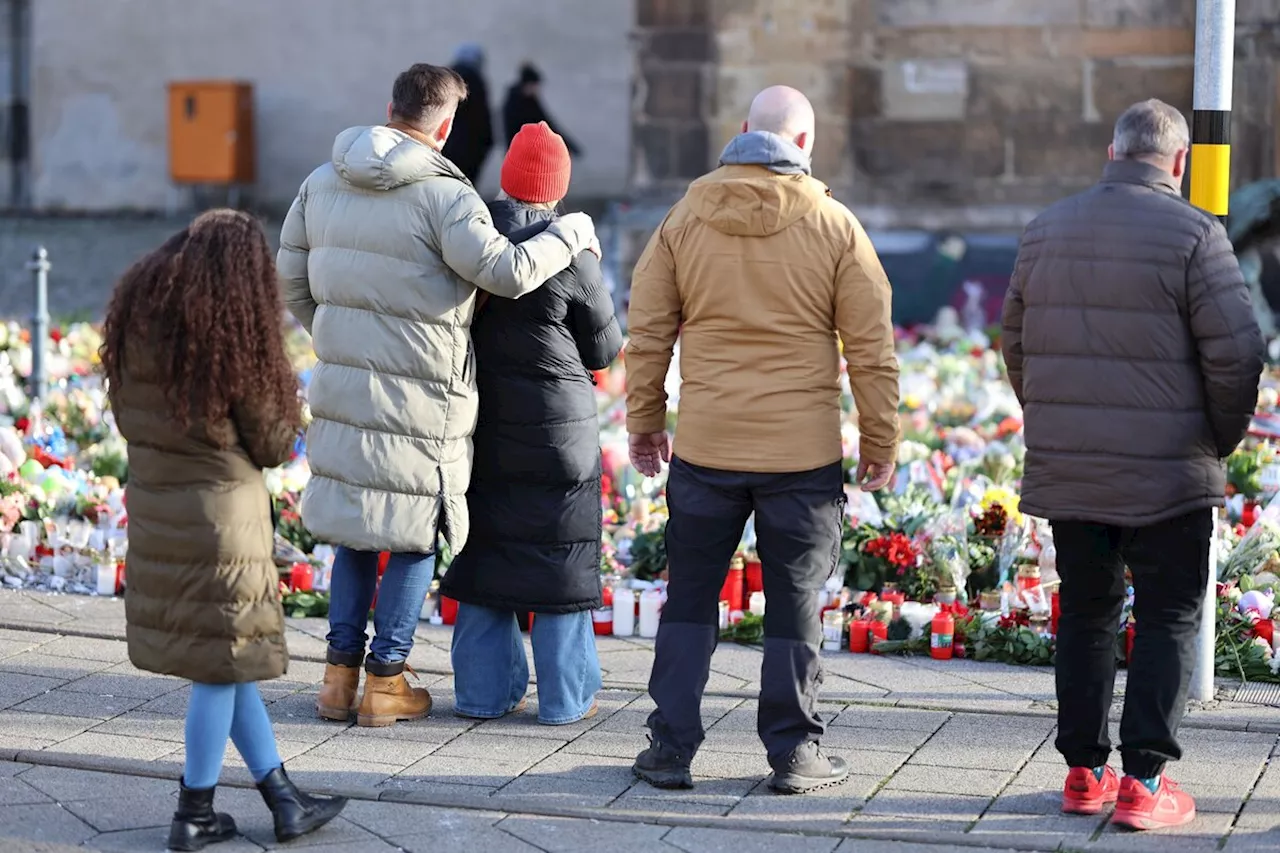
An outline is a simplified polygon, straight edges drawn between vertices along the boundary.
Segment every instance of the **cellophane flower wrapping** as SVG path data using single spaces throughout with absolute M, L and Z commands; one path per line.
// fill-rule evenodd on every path
M 959 595 L 964 596 L 965 585 L 970 573 L 968 553 L 968 516 L 965 510 L 952 510 L 938 516 L 924 526 L 925 552 L 938 577 L 940 586 L 953 586 Z
M 1253 525 L 1233 548 L 1219 562 L 1219 580 L 1224 581 L 1236 580 L 1242 576 L 1255 574 L 1266 566 L 1280 564 L 1280 496 L 1272 498 Z

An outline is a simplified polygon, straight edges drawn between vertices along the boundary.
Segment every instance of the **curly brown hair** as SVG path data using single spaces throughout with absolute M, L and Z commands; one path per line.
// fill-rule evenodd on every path
M 265 420 L 300 426 L 297 378 L 285 351 L 282 322 L 283 307 L 271 251 L 258 220 L 243 212 L 223 209 L 206 212 L 130 268 L 117 284 L 107 311 L 101 357 L 104 372 L 111 385 L 122 386 L 128 367 L 125 360 L 145 348 L 154 360 L 158 383 L 172 406 L 171 414 L 184 429 L 190 425 L 195 407 L 198 414 L 213 421 L 227 417 L 233 404 L 247 403 Z

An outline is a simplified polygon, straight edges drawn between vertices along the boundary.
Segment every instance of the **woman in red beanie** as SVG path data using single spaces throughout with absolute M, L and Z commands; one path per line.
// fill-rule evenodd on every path
M 565 725 L 594 715 L 601 680 L 590 611 L 600 606 L 601 474 L 597 409 L 591 372 L 608 366 L 622 348 L 621 334 L 596 256 L 586 252 L 539 290 L 518 300 L 492 298 L 479 309 L 472 326 L 480 404 L 474 439 L 474 466 L 468 497 L 472 529 L 469 540 L 444 577 L 442 593 L 460 602 L 452 645 L 457 714 L 469 718 L 492 719 L 522 708 L 530 677 L 516 614 L 535 613 L 531 634 L 538 685 L 538 719 L 547 725 Z M 516 244 L 545 230 L 569 187 L 571 160 L 565 141 L 542 122 L 523 126 L 513 140 L 501 169 L 502 196 L 490 206 L 496 228 Z

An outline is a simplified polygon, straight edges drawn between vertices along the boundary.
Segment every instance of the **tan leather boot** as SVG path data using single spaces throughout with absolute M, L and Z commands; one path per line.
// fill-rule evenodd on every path
M 405 679 L 405 670 L 416 676 L 412 669 L 403 663 L 391 664 L 368 660 L 366 664 L 366 675 L 364 691 L 357 711 L 357 725 L 364 727 L 383 727 L 392 725 L 396 722 L 417 720 L 428 716 L 432 707 L 432 700 L 428 691 L 423 688 L 411 687 Z
M 335 721 L 348 721 L 352 712 L 356 711 L 360 671 L 359 667 L 340 666 L 330 663 L 325 668 L 323 683 L 317 699 L 317 713 L 320 718 Z

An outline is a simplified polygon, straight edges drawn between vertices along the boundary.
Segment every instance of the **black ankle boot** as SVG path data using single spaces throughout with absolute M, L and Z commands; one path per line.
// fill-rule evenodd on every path
M 214 812 L 213 803 L 216 787 L 205 789 L 191 789 L 182 784 L 180 790 L 179 804 L 171 825 L 167 849 L 174 851 L 199 851 L 209 844 L 228 840 L 237 834 L 236 822 L 229 815 Z
M 324 798 L 312 797 L 300 791 L 288 777 L 282 767 L 278 767 L 265 777 L 257 786 L 266 804 L 273 814 L 275 834 L 278 841 L 286 842 L 315 831 L 329 822 L 341 812 L 348 801 L 342 797 Z

